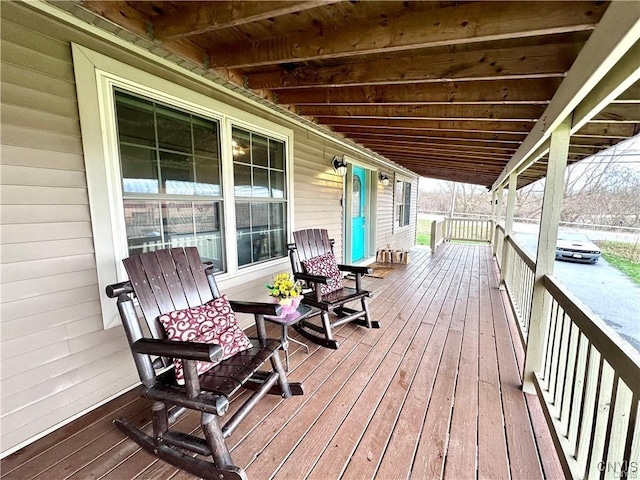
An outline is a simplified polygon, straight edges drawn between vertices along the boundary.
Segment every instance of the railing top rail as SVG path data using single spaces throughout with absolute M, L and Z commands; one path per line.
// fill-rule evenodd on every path
M 499 224 L 497 224 L 496 227 L 499 230 L 504 234 L 505 233 L 505 229 L 503 225 Z
M 640 394 L 640 354 L 625 342 L 617 342 L 609 336 L 609 329 L 604 322 L 579 300 L 563 285 L 552 275 L 545 275 L 544 284 L 547 290 L 569 316 L 591 343 L 625 383 L 634 393 Z
M 462 221 L 469 222 L 488 223 L 492 221 L 489 219 L 472 218 L 460 217 L 447 217 L 447 220 L 452 221 Z
M 524 251 L 520 245 L 516 241 L 512 236 L 507 236 L 506 239 L 520 257 L 531 270 L 535 272 L 536 264 L 532 257 Z

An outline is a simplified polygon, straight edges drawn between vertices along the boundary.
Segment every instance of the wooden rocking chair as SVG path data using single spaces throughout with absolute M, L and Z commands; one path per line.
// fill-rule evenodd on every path
M 320 309 L 321 325 L 317 325 L 309 320 L 304 320 L 295 325 L 296 330 L 311 341 L 328 348 L 338 349 L 338 343 L 334 338 L 332 331 L 334 327 L 350 322 L 370 328 L 379 328 L 379 322 L 371 320 L 367 302 L 370 292 L 361 288 L 361 275 L 374 272 L 371 268 L 347 265 L 337 265 L 333 251 L 334 240 L 329 239 L 327 230 L 319 229 L 300 230 L 293 233 L 295 243 L 288 245 L 289 253 L 295 278 L 306 283 L 311 289 L 304 294 L 303 303 Z M 340 272 L 348 272 L 355 275 L 355 288 L 343 286 Z M 358 310 L 346 307 L 345 303 L 360 300 L 362 309 Z M 339 317 L 331 323 L 329 312 L 333 312 Z
M 277 304 L 245 302 L 229 302 L 220 295 L 214 277 L 201 262 L 196 247 L 170 249 L 140 254 L 123 260 L 130 280 L 107 287 L 108 297 L 117 298 L 117 304 L 143 386 L 143 396 L 153 400 L 153 434 L 149 435 L 122 417 L 114 422 L 121 430 L 148 452 L 185 471 L 205 479 L 246 479 L 246 473 L 233 463 L 225 441 L 262 397 L 268 393 L 290 396 L 303 394 L 302 385 L 288 382 L 279 355 L 280 341 L 266 338 L 264 315 L 279 315 L 281 307 Z M 225 329 L 226 338 L 242 336 L 246 349 L 226 359 L 228 344 L 168 340 L 162 322 L 185 318 L 186 314 L 198 316 L 202 311 Z M 171 429 L 172 424 L 189 409 L 199 411 L 205 439 Z M 258 337 L 249 342 L 237 325 L 229 306 L 235 311 L 254 314 Z M 228 411 L 230 397 L 242 387 L 256 390 L 222 427 L 217 420 Z M 145 336 L 134 306 L 134 295 L 138 301 L 151 336 Z M 213 331 L 204 329 L 205 322 L 193 324 L 207 335 Z M 270 371 L 259 370 L 268 362 L 272 365 Z M 212 461 L 196 458 L 195 454 L 211 457 Z M 212 369 L 200 374 L 202 366 Z M 185 378 L 181 386 L 180 372 Z M 176 368 L 168 369 L 173 363 Z

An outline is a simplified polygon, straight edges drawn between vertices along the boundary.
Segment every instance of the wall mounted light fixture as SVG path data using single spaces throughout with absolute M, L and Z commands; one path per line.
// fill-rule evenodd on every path
M 389 177 L 387 174 L 380 172 L 379 175 L 379 183 L 384 186 L 388 186 L 390 182 Z
M 332 165 L 335 172 L 339 175 L 343 177 L 346 176 L 347 172 L 347 163 L 344 158 L 344 157 L 341 158 L 337 156 L 334 156 L 332 161 Z

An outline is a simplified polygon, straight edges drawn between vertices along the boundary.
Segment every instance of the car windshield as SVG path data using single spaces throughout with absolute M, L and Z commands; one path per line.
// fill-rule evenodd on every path
M 590 242 L 590 240 L 586 235 L 582 233 L 572 232 L 559 232 L 558 235 L 558 240 L 573 241 L 586 242 Z

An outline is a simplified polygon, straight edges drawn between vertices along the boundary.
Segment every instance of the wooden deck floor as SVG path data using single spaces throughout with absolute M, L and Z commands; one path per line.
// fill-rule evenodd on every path
M 371 331 L 349 325 L 339 330 L 340 349 L 334 351 L 313 346 L 308 356 L 301 348 L 293 352 L 290 379 L 304 382 L 306 395 L 285 400 L 271 396 L 263 400 L 230 439 L 233 459 L 253 479 L 341 478 L 348 479 L 446 478 L 455 479 L 488 478 L 515 479 L 562 478 L 561 470 L 536 398 L 524 395 L 519 388 L 523 353 L 498 286 L 490 248 L 484 245 L 446 244 L 433 257 L 427 249 L 414 249 L 410 265 L 398 268 L 384 279 L 366 278 L 367 286 L 376 293 L 371 303 L 374 318 L 380 321 L 381 329 Z M 124 414 L 140 425 L 149 421 L 148 403 L 132 391 L 1 461 L 2 479 L 184 479 L 192 477 L 154 459 L 112 427 L 112 419 Z M 182 430 L 197 430 L 200 416 L 190 414 L 180 420 Z

